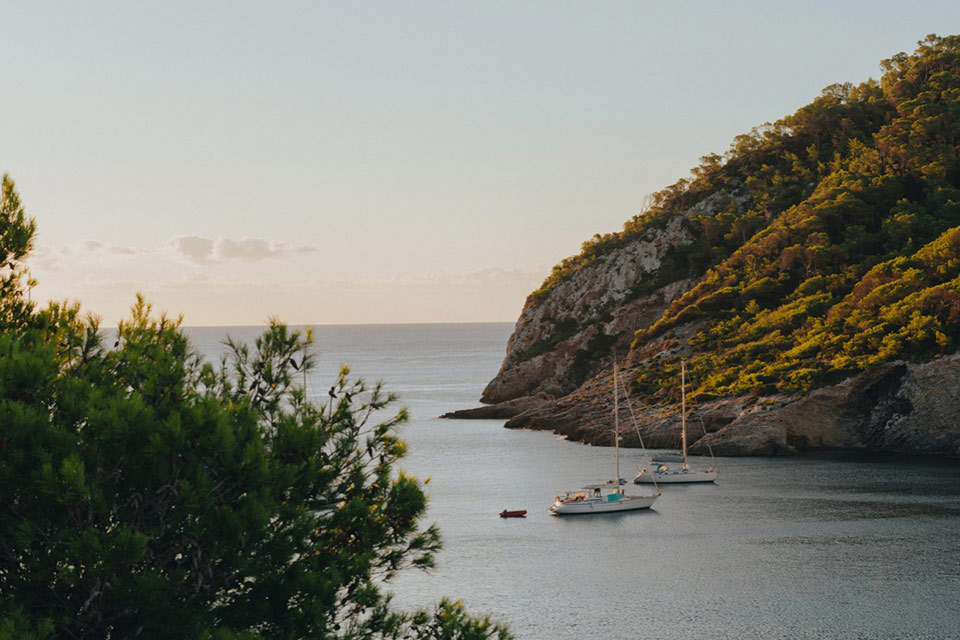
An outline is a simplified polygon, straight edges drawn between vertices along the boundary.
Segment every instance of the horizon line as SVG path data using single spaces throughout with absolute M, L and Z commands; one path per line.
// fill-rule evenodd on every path
M 372 322 L 350 323 L 303 323 L 281 322 L 289 327 L 350 327 L 373 326 L 412 326 L 490 324 L 516 324 L 516 321 L 427 321 L 423 322 Z M 225 324 L 221 325 L 215 324 L 199 324 L 193 325 L 183 324 L 179 327 L 183 329 L 232 328 L 265 328 L 270 325 L 265 324 L 241 324 L 235 325 Z M 118 329 L 117 325 L 103 326 L 100 328 L 105 330 Z

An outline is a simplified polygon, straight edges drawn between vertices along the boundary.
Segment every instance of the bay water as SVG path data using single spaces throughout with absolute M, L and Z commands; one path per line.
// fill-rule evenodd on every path
M 409 570 L 391 584 L 397 607 L 427 608 L 444 596 L 463 600 L 470 611 L 506 623 L 519 639 L 736 638 L 960 638 L 960 461 L 933 457 L 827 454 L 795 458 L 716 458 L 719 476 L 715 485 L 666 486 L 652 509 L 640 512 L 560 518 L 548 514 L 554 493 L 613 478 L 613 449 L 569 442 L 550 433 L 504 429 L 502 420 L 440 420 L 441 413 L 478 405 L 479 393 L 500 367 L 512 323 L 471 324 L 315 326 L 318 365 L 308 380 L 308 390 L 322 402 L 342 363 L 350 364 L 354 376 L 383 381 L 410 411 L 410 421 L 400 430 L 410 449 L 402 467 L 423 480 L 431 503 L 424 523 L 437 523 L 445 543 L 432 573 Z M 216 361 L 226 335 L 251 341 L 262 329 L 254 327 L 187 328 L 195 348 Z M 630 478 L 642 461 L 640 450 L 621 450 L 622 476 Z M 527 509 L 527 518 L 500 519 L 502 509 Z M 630 483 L 628 493 L 647 491 Z

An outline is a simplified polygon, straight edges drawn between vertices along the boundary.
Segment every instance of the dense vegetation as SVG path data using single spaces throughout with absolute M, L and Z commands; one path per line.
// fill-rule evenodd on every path
M 311 366 L 308 337 L 274 322 L 252 347 L 232 343 L 230 356 L 217 366 L 203 361 L 191 348 L 177 321 L 153 316 L 143 299 L 120 325 L 114 346 L 105 345 L 95 319 L 81 316 L 77 306 L 54 304 L 37 310 L 25 294 L 25 260 L 31 248 L 35 223 L 25 216 L 12 181 L 4 175 L 0 219 L 0 607 L 0 640 L 100 638 L 244 639 L 269 638 L 507 638 L 501 627 L 467 616 L 461 604 L 444 600 L 430 612 L 406 613 L 393 611 L 383 585 L 404 566 L 429 568 L 440 543 L 437 530 L 417 524 L 427 505 L 420 483 L 395 469 L 406 448 L 394 431 L 406 413 L 389 411 L 394 397 L 341 374 L 328 405 L 314 405 L 297 381 Z
M 651 280 L 655 284 L 693 276 L 701 278 L 695 287 L 673 304 L 656 324 L 639 330 L 632 348 L 656 354 L 655 341 L 682 325 L 694 331 L 688 345 L 691 372 L 703 395 L 807 391 L 894 359 L 925 360 L 958 350 L 960 336 L 960 37 L 928 36 L 911 56 L 901 53 L 882 63 L 882 81 L 835 85 L 791 116 L 738 137 L 724 157 L 707 156 L 690 177 L 655 195 L 649 211 L 627 222 L 623 232 L 593 238 L 580 254 L 559 264 L 538 293 L 543 296 L 558 282 L 602 254 L 660 226 L 707 198 L 714 198 L 710 211 L 689 215 L 685 222 L 697 241 L 683 251 L 683 261 L 669 260 Z M 653 357 L 643 366 L 634 383 L 636 390 L 651 396 L 666 385 L 675 386 L 676 357 Z

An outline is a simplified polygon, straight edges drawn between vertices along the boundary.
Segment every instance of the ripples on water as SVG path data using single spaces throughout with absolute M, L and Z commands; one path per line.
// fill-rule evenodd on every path
M 464 599 L 469 609 L 508 623 L 518 638 L 661 638 L 960 638 L 960 463 L 944 459 L 837 455 L 796 458 L 725 458 L 715 461 L 721 472 L 716 485 L 667 487 L 650 512 L 559 518 L 546 513 L 554 492 L 613 477 L 612 449 L 569 443 L 549 433 L 503 430 L 503 421 L 439 421 L 442 412 L 475 405 L 484 385 L 497 372 L 512 325 L 505 324 L 317 327 L 320 361 L 309 387 L 321 399 L 341 364 L 348 361 L 356 375 L 385 381 L 410 409 L 411 422 L 402 430 L 411 450 L 404 466 L 420 478 L 431 476 L 428 521 L 438 523 L 446 543 L 433 574 L 406 573 L 393 584 L 397 604 L 407 607 L 428 606 L 444 595 Z M 200 350 L 217 357 L 224 333 L 248 339 L 256 330 L 215 328 L 188 330 Z M 620 460 L 625 477 L 639 465 L 639 451 L 626 450 Z M 503 509 L 528 509 L 526 519 L 501 519 L 496 515 Z

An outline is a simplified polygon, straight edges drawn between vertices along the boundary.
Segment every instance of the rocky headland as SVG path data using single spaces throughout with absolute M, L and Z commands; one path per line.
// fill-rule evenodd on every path
M 679 446 L 679 362 L 685 360 L 691 375 L 688 389 L 691 450 L 726 455 L 791 455 L 815 449 L 852 449 L 960 456 L 960 119 L 942 115 L 960 112 L 960 38 L 930 36 L 913 55 L 901 54 L 883 62 L 882 80 L 833 86 L 797 113 L 738 137 L 725 156 L 707 155 L 691 176 L 654 195 L 650 208 L 625 223 L 623 231 L 587 240 L 581 253 L 559 263 L 540 289 L 529 295 L 508 343 L 502 368 L 481 394 L 484 407 L 451 413 L 446 418 L 506 418 L 506 427 L 550 430 L 579 442 L 610 444 L 612 418 L 611 369 L 616 358 L 628 389 L 621 405 L 624 445 L 671 448 Z
M 549 306 L 533 295 L 528 299 L 509 343 L 502 369 L 483 391 L 485 406 L 448 413 L 445 418 L 507 420 L 505 427 L 553 431 L 574 441 L 600 445 L 612 444 L 612 359 L 614 355 L 626 364 L 621 374 L 627 379 L 650 360 L 691 355 L 686 343 L 704 321 L 677 327 L 640 349 L 629 349 L 635 327 L 650 327 L 677 298 L 696 283 L 684 278 L 639 298 L 628 300 L 631 283 L 657 272 L 660 257 L 671 247 L 686 244 L 690 239 L 672 227 L 655 236 L 641 239 L 614 255 L 592 262 L 551 293 Z M 851 449 L 960 456 L 960 353 L 918 363 L 895 361 L 805 394 L 752 394 L 699 401 L 692 397 L 688 433 L 691 453 L 737 456 L 762 455 L 794 455 L 816 449 Z M 622 446 L 645 446 L 651 448 L 677 448 L 680 440 L 679 406 L 674 402 L 649 402 L 648 398 L 634 397 L 631 403 L 621 403 Z M 594 318 L 543 352 L 525 357 L 532 346 L 549 339 L 559 321 L 585 313 Z M 591 362 L 594 371 L 585 377 L 582 368 L 586 349 L 599 335 L 611 349 Z M 596 319 L 604 309 L 615 309 L 604 321 Z

